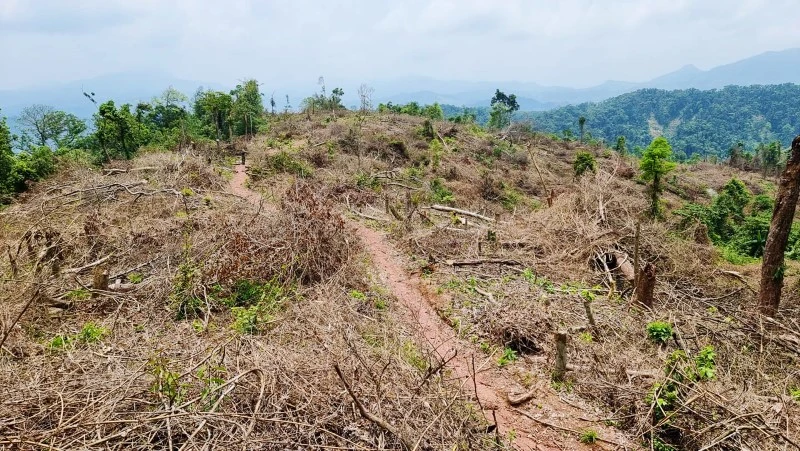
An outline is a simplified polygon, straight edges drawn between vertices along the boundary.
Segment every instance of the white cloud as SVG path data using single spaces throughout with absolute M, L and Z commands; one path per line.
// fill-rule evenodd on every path
M 551 84 L 588 85 L 608 79 L 643 80 L 690 63 L 707 68 L 769 50 L 800 46 L 800 30 L 793 24 L 796 0 L 562 0 L 558 2 L 547 0 L 408 0 L 401 2 L 386 0 L 276 0 L 267 2 L 255 0 L 134 0 L 39 0 L 35 2 L 0 0 L 0 44 L 5 71 L 0 71 L 0 89 L 88 77 L 131 69 L 159 70 L 189 79 L 228 82 L 251 75 L 274 85 L 314 84 L 319 74 L 335 80 L 383 79 L 417 75 L 446 79 L 513 79 Z

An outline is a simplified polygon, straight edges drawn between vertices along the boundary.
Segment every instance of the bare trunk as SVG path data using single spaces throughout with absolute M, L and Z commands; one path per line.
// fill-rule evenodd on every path
M 567 366 L 566 361 L 566 348 L 567 334 L 564 332 L 558 332 L 555 334 L 556 352 L 555 368 L 552 376 L 554 381 L 559 382 L 563 382 L 565 375 Z
M 636 299 L 638 303 L 649 308 L 652 307 L 654 290 L 656 281 L 656 267 L 651 263 L 647 263 L 643 268 L 639 274 L 636 289 Z
M 779 185 L 763 258 L 759 296 L 759 308 L 764 315 L 774 316 L 779 305 L 784 275 L 784 253 L 786 249 L 800 190 L 800 135 L 793 140 L 791 152 L 787 165 L 780 178 Z

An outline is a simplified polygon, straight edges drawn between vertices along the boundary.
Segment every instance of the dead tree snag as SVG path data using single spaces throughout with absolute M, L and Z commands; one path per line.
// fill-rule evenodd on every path
M 784 253 L 786 249 L 800 190 L 800 135 L 793 140 L 790 154 L 786 167 L 781 176 L 772 217 L 765 247 L 761 273 L 759 296 L 759 307 L 762 313 L 769 316 L 774 316 L 779 305 L 783 283 L 784 259 Z

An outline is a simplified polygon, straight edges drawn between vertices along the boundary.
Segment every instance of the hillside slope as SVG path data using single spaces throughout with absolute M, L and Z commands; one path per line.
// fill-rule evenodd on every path
M 687 157 L 693 154 L 724 156 L 729 148 L 741 141 L 749 148 L 776 140 L 787 146 L 800 129 L 800 112 L 792 102 L 800 95 L 800 85 L 785 84 L 781 85 L 738 87 L 730 86 L 723 89 L 705 91 L 693 90 L 666 91 L 650 89 L 642 90 L 600 102 L 565 107 L 542 113 L 529 115 L 537 129 L 559 134 L 564 130 L 570 130 L 574 137 L 578 135 L 578 117 L 586 117 L 586 130 L 592 137 L 613 143 L 618 136 L 625 136 L 630 146 L 646 147 L 654 137 L 662 134 L 668 138 L 675 148 Z
M 0 279 L 2 331 L 0 357 L 0 445 L 15 448 L 163 448 L 443 449 L 781 449 L 800 440 L 800 407 L 792 398 L 799 387 L 798 264 L 787 262 L 787 292 L 778 317 L 769 320 L 757 315 L 753 292 L 759 266 L 728 264 L 699 225 L 673 213 L 690 201 L 704 206 L 736 176 L 750 193 L 769 195 L 773 179 L 712 164 L 680 165 L 668 180 L 664 222 L 641 217 L 648 203 L 636 160 L 597 146 L 583 146 L 516 129 L 496 135 L 478 127 L 392 114 L 339 113 L 336 118 L 327 114 L 265 116 L 265 133 L 228 144 L 221 153 L 210 143 L 180 152 L 144 152 L 131 161 L 114 161 L 102 170 L 81 165 L 63 166 L 57 176 L 41 182 L 2 212 Z M 632 304 L 630 283 L 623 269 L 635 253 L 658 271 L 653 308 Z M 593 155 L 597 169 L 577 178 L 572 167 L 579 151 Z M 566 337 L 564 374 L 557 374 L 557 337 Z M 235 162 L 240 151 L 246 151 L 246 173 Z

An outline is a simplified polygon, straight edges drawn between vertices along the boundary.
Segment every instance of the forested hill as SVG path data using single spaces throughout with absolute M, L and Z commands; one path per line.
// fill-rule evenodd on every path
M 578 120 L 582 116 L 586 118 L 585 133 L 595 139 L 603 139 L 611 145 L 619 136 L 625 136 L 629 147 L 646 147 L 654 137 L 663 134 L 672 145 L 677 157 L 690 156 L 694 153 L 702 155 L 724 155 L 734 145 L 741 142 L 749 149 L 759 144 L 778 140 L 786 147 L 800 131 L 800 85 L 792 84 L 777 85 L 731 86 L 722 89 L 702 91 L 695 89 L 669 91 L 653 89 L 644 89 L 596 103 L 586 103 L 538 113 L 525 113 L 526 117 L 531 118 L 536 129 L 558 134 L 570 134 L 576 138 L 579 134 Z

